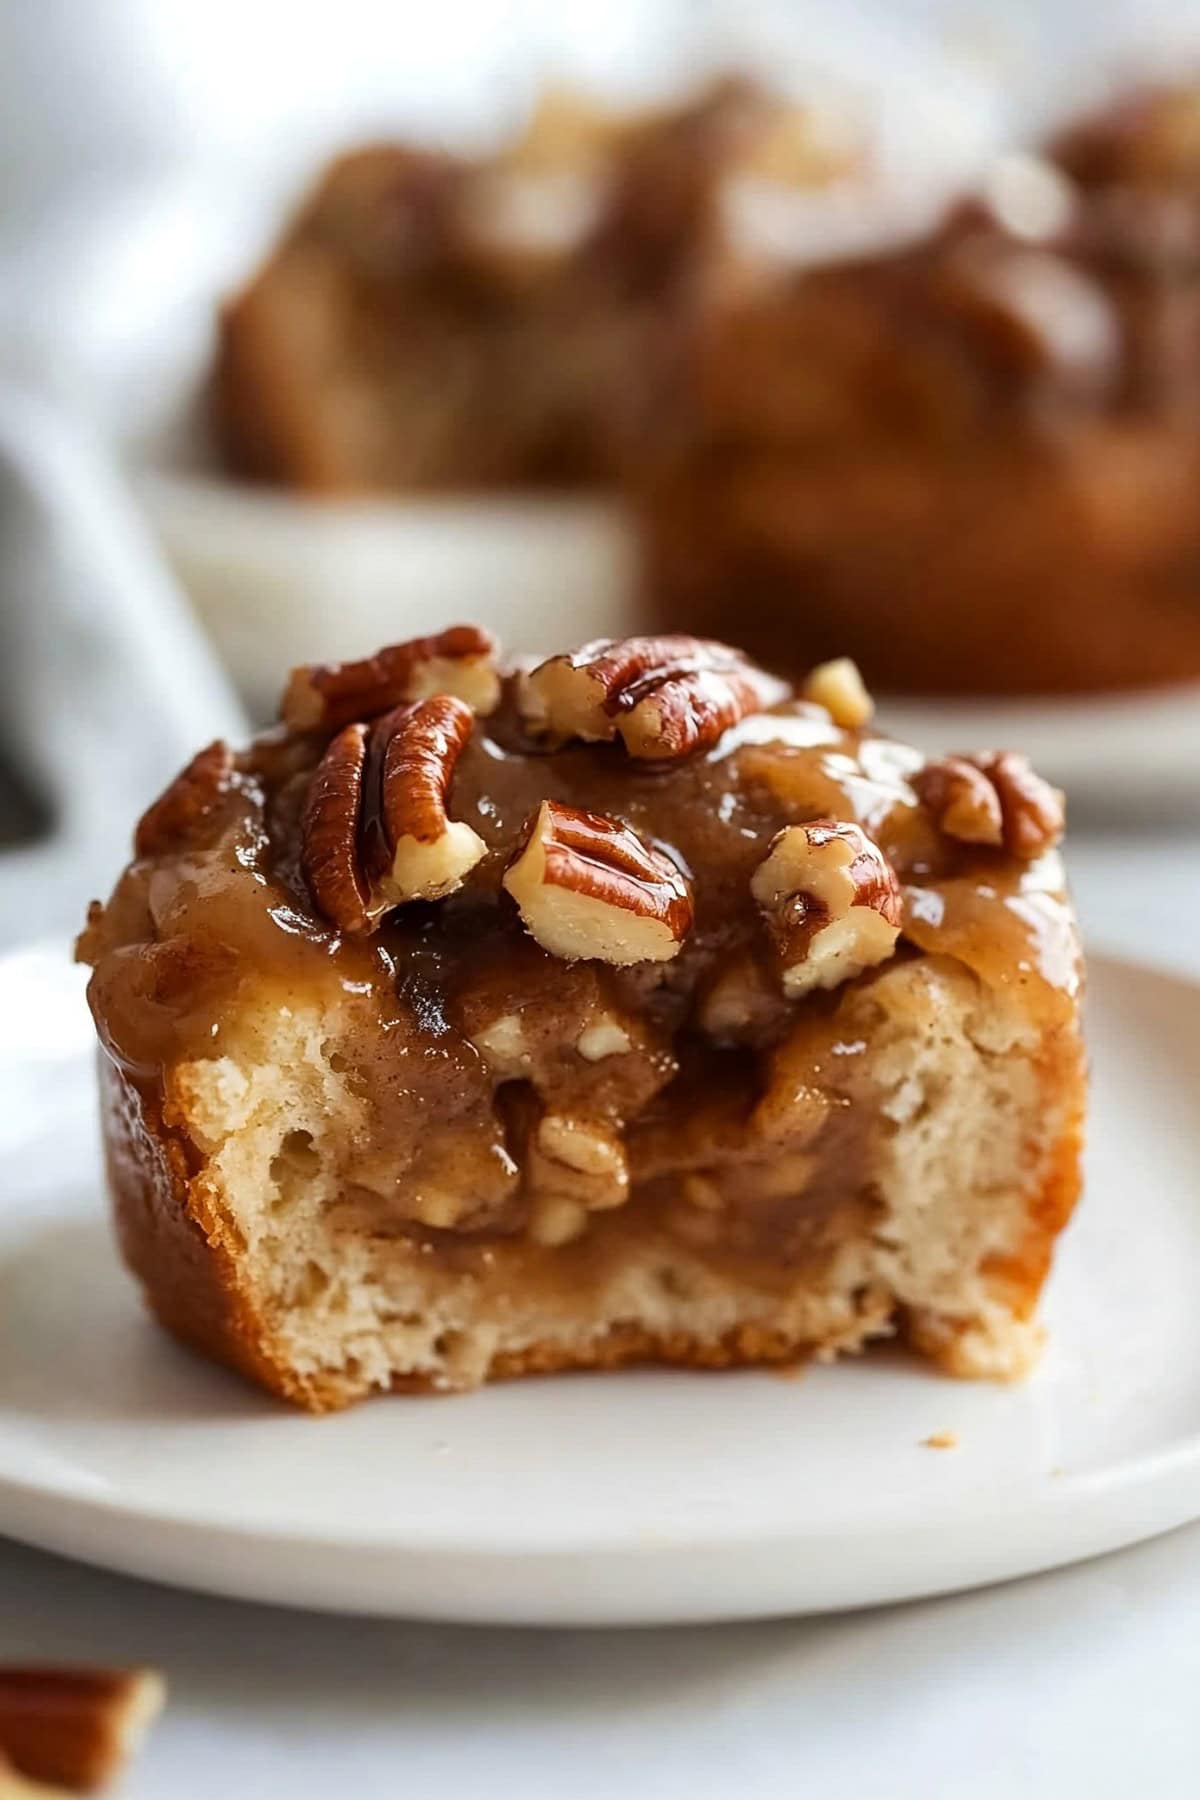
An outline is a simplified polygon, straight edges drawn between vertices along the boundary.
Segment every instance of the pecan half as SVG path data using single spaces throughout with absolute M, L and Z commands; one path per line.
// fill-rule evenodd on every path
M 594 959 L 621 966 L 668 960 L 677 954 L 692 924 L 693 908 L 689 883 L 670 857 L 646 844 L 630 827 L 608 817 L 578 810 L 548 799 L 529 823 L 526 841 L 504 875 L 504 886 L 516 901 L 526 928 L 543 948 L 564 959 Z
M 360 722 L 347 725 L 332 740 L 312 777 L 302 819 L 301 866 L 318 907 L 341 930 L 353 933 L 371 932 L 390 909 L 411 900 L 440 898 L 456 889 L 485 853 L 485 844 L 468 825 L 447 818 L 447 792 L 459 757 L 474 725 L 470 706 L 453 696 L 441 695 L 387 712 L 370 727 Z
M 807 824 L 787 827 L 776 836 L 750 884 L 761 908 L 780 960 L 784 993 L 794 999 L 817 988 L 833 988 L 892 955 L 902 920 L 902 902 L 896 875 L 884 854 L 855 823 L 820 818 Z
M 134 849 L 137 857 L 155 856 L 196 839 L 218 812 L 231 787 L 235 766 L 233 753 L 227 744 L 219 740 L 202 749 L 143 814 L 135 830 Z
M 593 641 L 571 654 L 553 657 L 522 678 L 517 701 L 529 733 L 561 743 L 575 738 L 604 742 L 620 736 L 631 756 L 652 760 L 675 759 L 714 744 L 726 730 L 747 715 L 779 702 L 789 693 L 785 685 L 758 668 L 741 653 L 721 643 L 681 635 Z
M 109 1781 L 133 1753 L 165 1701 L 163 1677 L 149 1670 L 43 1668 L 0 1666 L 0 1765 L 6 1757 L 13 1767 L 33 1780 L 85 1791 Z
M 1033 771 L 1026 757 L 1014 752 L 992 751 L 966 756 L 950 756 L 928 763 L 911 778 L 913 788 L 944 834 L 965 843 L 1002 848 L 1021 860 L 1032 860 L 1057 843 L 1064 828 L 1063 796 Z
M 292 671 L 281 705 L 281 718 L 292 730 L 337 729 L 352 722 L 368 720 L 400 704 L 440 695 L 455 695 L 480 715 L 492 711 L 499 700 L 500 682 L 496 666 L 497 642 L 489 632 L 473 626 L 456 626 L 439 633 L 384 648 L 368 658 L 353 662 L 300 666 Z
M 928 763 L 911 776 L 911 785 L 943 833 L 964 842 L 999 847 L 1003 838 L 1003 821 L 998 794 L 986 775 L 970 759 L 948 756 Z

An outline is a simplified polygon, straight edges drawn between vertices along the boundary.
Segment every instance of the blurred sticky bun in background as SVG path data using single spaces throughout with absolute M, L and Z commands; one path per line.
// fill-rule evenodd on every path
M 624 494 L 638 522 L 645 620 L 738 641 L 771 664 L 797 669 L 848 652 L 882 690 L 952 694 L 1066 692 L 1175 681 L 1200 674 L 1200 86 L 1128 94 L 1031 149 L 1006 154 L 922 236 L 845 256 L 813 254 L 811 196 L 870 186 L 864 142 L 755 82 L 731 77 L 664 111 L 620 117 L 550 94 L 522 137 L 484 160 L 387 145 L 345 155 L 328 173 L 266 264 L 223 314 L 215 394 L 220 443 L 233 470 L 324 496 L 490 488 L 602 488 Z
M 548 90 L 522 135 L 489 157 L 472 159 L 405 145 L 376 145 L 345 155 L 329 170 L 263 269 L 223 313 L 216 385 L 217 428 L 232 468 L 316 494 L 337 495 L 528 485 L 545 487 L 618 482 L 658 436 L 665 404 L 677 403 L 684 350 L 708 310 L 734 303 L 754 273 L 735 214 L 760 191 L 803 192 L 851 177 L 861 152 L 834 120 L 732 75 L 664 111 L 613 114 L 564 91 Z

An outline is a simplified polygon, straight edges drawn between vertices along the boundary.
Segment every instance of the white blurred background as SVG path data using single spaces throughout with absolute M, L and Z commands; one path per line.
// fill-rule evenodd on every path
M 447 0 L 435 6 L 363 0 L 14 0 L 0 9 L 0 306 L 5 358 L 96 404 L 108 424 L 126 401 L 113 399 L 111 369 L 167 305 L 181 304 L 197 267 L 235 279 L 278 220 L 282 206 L 335 148 L 371 134 L 407 134 L 476 145 L 512 129 L 546 79 L 575 81 L 621 103 L 665 93 L 712 67 L 765 67 L 775 80 L 830 97 L 874 124 L 883 160 L 911 185 L 964 180 L 991 146 L 1068 110 L 1109 81 L 1174 64 L 1200 47 L 1200 0 L 856 0 L 843 6 L 799 0 Z

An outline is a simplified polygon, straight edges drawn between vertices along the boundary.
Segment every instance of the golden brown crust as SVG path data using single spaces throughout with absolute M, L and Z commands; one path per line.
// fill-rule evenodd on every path
M 1055 1241 L 1070 1220 L 1082 1188 L 1081 1162 L 1085 1135 L 1086 1067 L 1081 1041 L 1074 1033 L 1066 1041 L 1060 1032 L 1042 1056 L 1040 1074 L 1044 1091 L 1059 1094 L 1064 1123 L 1059 1138 L 1045 1153 L 1043 1178 L 1028 1199 L 1026 1232 L 1022 1241 L 1007 1257 L 991 1256 L 984 1265 L 990 1284 L 1003 1293 L 1017 1318 L 1031 1315 L 1050 1268 Z
M 1057 1140 L 1043 1150 L 1041 1177 L 1028 1196 L 1024 1232 L 1018 1244 L 1006 1255 L 990 1254 L 981 1268 L 991 1294 L 1003 1306 L 1017 1326 L 1031 1322 L 1051 1266 L 1056 1239 L 1069 1222 L 1081 1194 L 1087 1087 L 1086 1059 L 1078 1031 L 1052 1033 L 1043 1050 L 1038 1069 L 1042 1092 L 1056 1096 L 1063 1124 Z M 903 1312 L 899 1326 L 908 1344 L 955 1377 L 1005 1374 L 1018 1378 L 1027 1372 L 1031 1361 L 1017 1351 L 1006 1371 L 993 1364 L 980 1368 L 968 1344 L 978 1328 L 977 1321 Z
M 305 392 L 292 381 L 292 355 L 288 325 L 288 281 L 297 279 L 300 271 L 289 267 L 278 282 L 266 275 L 235 298 L 223 311 L 219 323 L 219 354 L 215 368 L 212 400 L 215 425 L 233 472 L 256 479 L 283 473 L 290 484 L 303 492 L 320 494 L 339 491 L 342 485 L 338 446 L 325 428 L 319 410 L 308 407 Z M 334 289 L 326 269 L 314 264 L 313 270 L 334 301 Z M 258 404 L 248 405 L 246 396 L 254 395 Z
M 154 1315 L 175 1337 L 207 1356 L 242 1373 L 282 1397 L 317 1412 L 343 1403 L 331 1383 L 300 1377 L 272 1342 L 265 1321 L 258 1317 L 239 1280 L 236 1245 L 231 1245 L 228 1222 L 221 1214 L 202 1172 L 190 1172 L 184 1138 L 164 1121 L 161 1107 L 142 1093 L 122 1070 L 101 1054 L 99 1059 L 102 1121 L 108 1181 L 119 1245 L 128 1267 L 139 1278 Z
M 166 1689 L 161 1675 L 149 1669 L 84 1666 L 0 1664 L 0 1800 L 35 1800 L 35 1795 L 50 1800 L 64 1789 L 88 1793 L 111 1782 L 134 1751 L 163 1705 Z M 9 1766 L 30 1779 L 30 1785 L 6 1781 Z

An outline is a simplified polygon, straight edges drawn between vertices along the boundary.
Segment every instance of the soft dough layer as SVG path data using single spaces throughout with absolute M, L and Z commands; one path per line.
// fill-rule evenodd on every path
M 695 1203 L 642 1207 L 636 1189 L 628 1206 L 598 1216 L 583 1239 L 559 1247 L 505 1241 L 473 1254 L 430 1253 L 429 1242 L 389 1229 L 388 1201 L 340 1174 L 363 1123 L 361 1105 L 341 1072 L 340 1021 L 323 1010 L 281 1008 L 263 995 L 255 1052 L 181 1065 L 157 1119 L 111 1063 L 103 1070 L 110 1163 L 124 1248 L 163 1322 L 184 1338 L 311 1408 L 335 1407 L 388 1386 L 469 1387 L 490 1376 L 649 1359 L 716 1366 L 847 1351 L 899 1329 L 956 1375 L 1016 1377 L 1028 1370 L 1041 1338 L 1031 1314 L 1057 1232 L 1073 1205 L 1082 1090 L 1079 1047 L 1072 1029 L 1038 1030 L 962 968 L 944 959 L 905 960 L 844 990 L 833 1017 L 838 1043 L 860 1044 L 873 1121 L 855 1190 L 837 1195 L 835 1232 L 820 1199 L 810 1249 L 790 1269 L 722 1259 L 723 1215 Z M 818 1137 L 811 1158 L 813 1190 L 830 1187 Z M 798 1186 L 788 1202 L 802 1215 L 807 1191 Z

